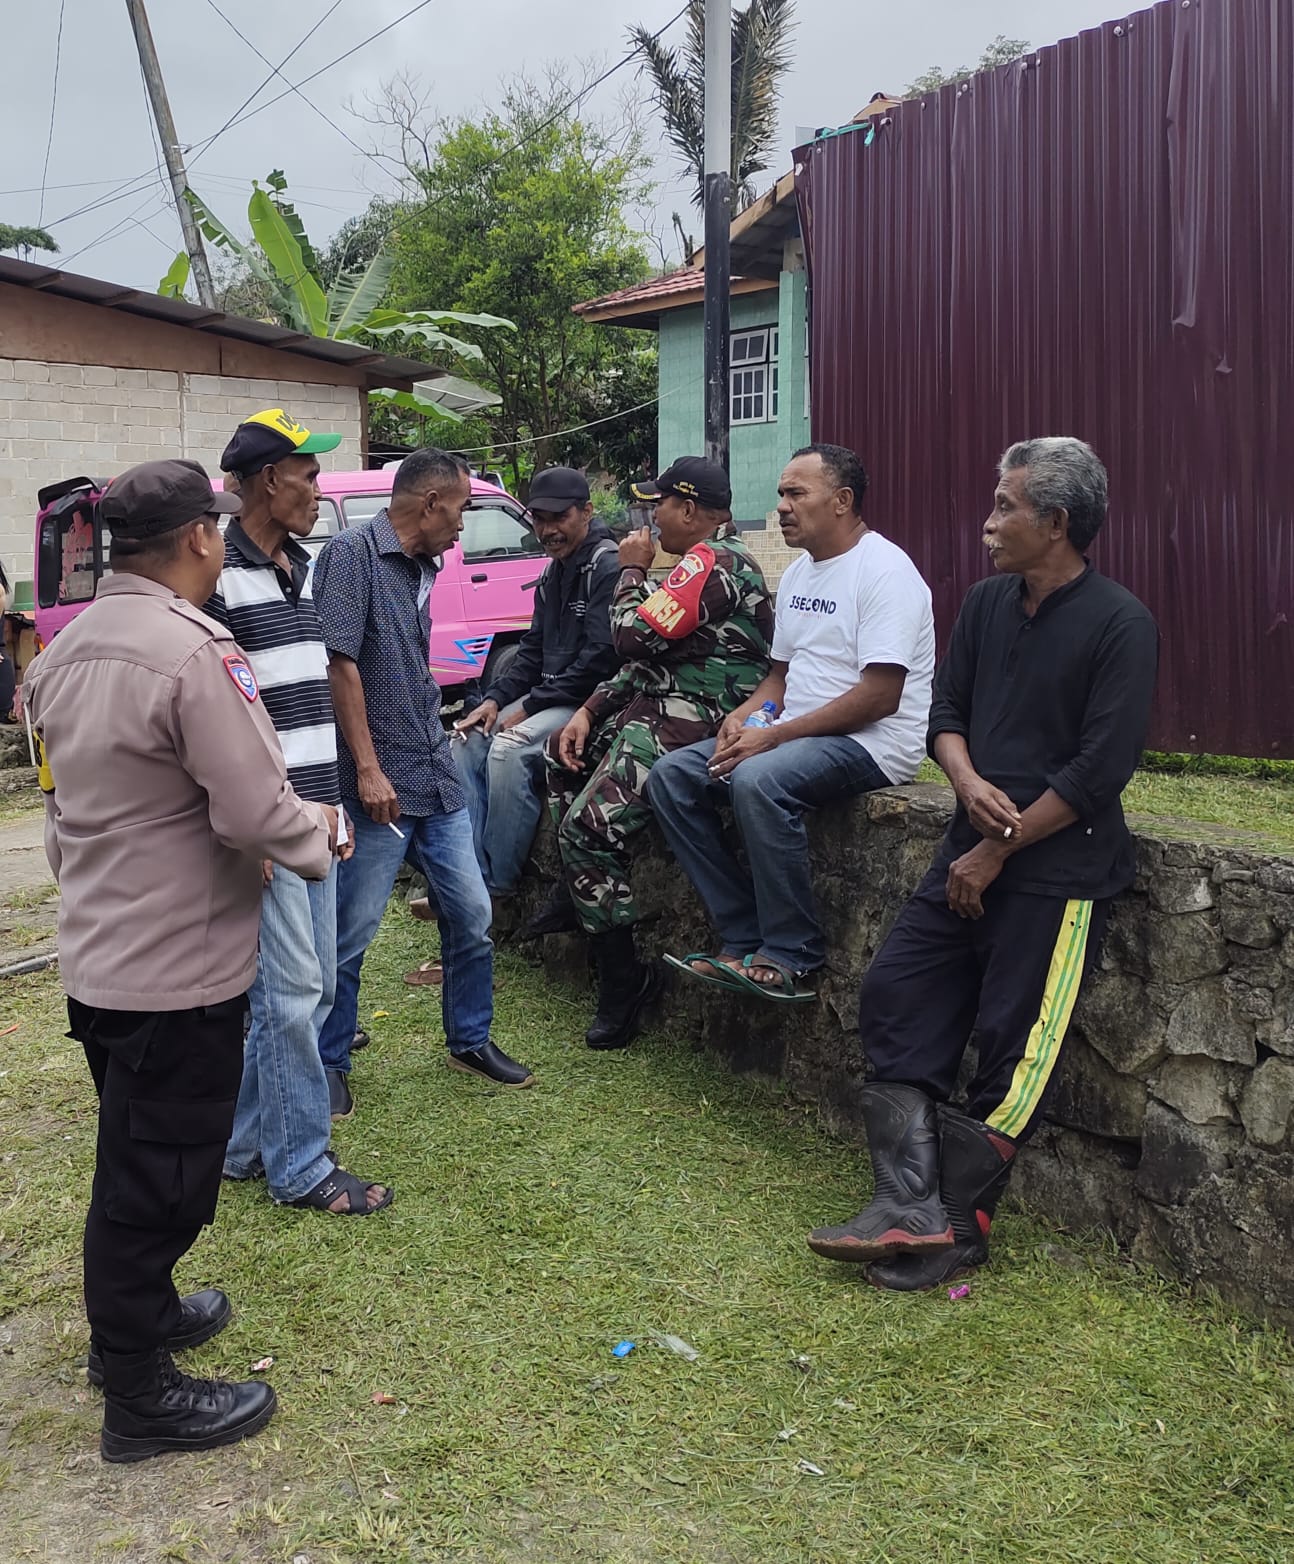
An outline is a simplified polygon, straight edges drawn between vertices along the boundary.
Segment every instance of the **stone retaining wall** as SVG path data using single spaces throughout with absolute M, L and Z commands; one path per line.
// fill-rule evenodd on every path
M 1210 1285 L 1247 1311 L 1294 1326 L 1294 859 L 1267 856 L 1218 836 L 1207 842 L 1138 835 L 1138 882 L 1117 902 L 1097 970 L 1080 1001 L 1047 1122 L 1021 1157 L 1011 1192 L 1061 1225 L 1110 1229 L 1135 1258 Z M 796 1092 L 817 1102 L 839 1131 L 861 1137 L 860 1094 L 865 1070 L 855 1025 L 859 980 L 903 901 L 925 871 L 950 812 L 950 795 L 944 787 L 914 786 L 875 794 L 810 818 L 811 854 L 831 951 L 816 1006 L 787 1007 L 727 997 L 703 985 L 675 982 L 663 1007 L 667 1021 L 727 1055 L 735 1068 L 781 1073 Z M 713 944 L 689 884 L 654 833 L 634 872 L 649 923 L 642 933 L 646 948 L 681 953 Z M 551 833 L 544 827 L 518 912 L 535 903 L 556 867 Z M 584 970 L 582 940 L 549 939 L 546 960 Z

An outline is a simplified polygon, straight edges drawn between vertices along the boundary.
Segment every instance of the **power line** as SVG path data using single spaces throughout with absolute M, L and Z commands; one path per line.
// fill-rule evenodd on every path
M 60 0 L 53 78 L 51 108 L 42 175 L 40 204 L 37 227 L 43 222 L 47 178 L 56 116 L 61 58 L 61 46 L 66 5 L 66 0 Z
M 503 449 L 514 449 L 564 437 L 614 422 L 657 405 L 667 397 L 679 394 L 684 390 L 693 390 L 700 381 L 695 379 L 691 384 L 671 390 L 645 402 L 593 421 L 571 428 L 513 441 L 496 441 L 489 445 L 472 448 L 459 448 L 449 451 L 448 454 L 468 455 L 486 453 Z
M 501 165 L 506 159 L 527 146 L 580 103 L 598 87 L 637 58 L 640 50 L 636 47 L 596 78 L 573 94 L 570 99 L 553 112 L 548 118 L 519 138 L 490 161 L 482 165 L 477 172 L 481 174 L 488 173 Z M 651 36 L 653 40 L 658 39 L 688 13 L 690 6 L 686 4 Z
M 56 220 L 49 226 L 56 226 L 135 195 L 160 171 L 160 161 L 153 169 L 130 177 L 120 183 L 114 191 L 82 206 Z M 196 162 L 264 89 L 273 79 L 273 73 L 264 79 L 217 131 L 200 144 L 191 161 Z M 288 63 L 340 5 L 341 0 L 333 0 L 333 3 L 306 34 L 280 62 L 280 68 Z M 76 252 L 81 254 L 87 246 Z
M 55 227 L 108 205 L 114 204 L 120 200 L 127 199 L 153 183 L 161 175 L 161 162 L 149 169 L 120 182 L 113 193 L 79 207 L 46 225 L 50 227 Z
M 60 255 L 58 261 L 59 267 L 64 267 L 87 251 L 118 236 L 139 219 L 139 214 L 149 209 L 149 220 L 154 214 L 164 212 L 170 204 L 170 188 L 159 178 L 155 183 L 161 184 L 164 192 L 163 198 L 159 201 L 151 190 L 145 200 L 132 211 L 96 237 L 66 256 Z
M 57 190 L 76 188 L 93 188 L 118 183 L 117 176 L 110 178 L 100 180 L 71 182 L 45 186 L 37 185 L 29 187 L 13 187 L 8 189 L 0 190 L 0 196 L 5 196 L 40 192 L 42 189 Z
M 241 110 L 233 117 L 241 123 L 274 105 L 327 72 L 425 8 L 433 0 L 419 0 L 416 4 L 393 21 L 369 36 L 338 57 L 297 83 L 289 85 L 289 89 L 244 115 Z M 200 149 L 205 152 L 215 137 Z M 227 125 L 216 135 L 222 134 Z
M 289 89 L 321 119 L 361 155 L 376 162 L 380 161 L 380 157 L 364 148 L 294 84 L 288 82 Z M 287 83 L 287 78 L 232 21 L 214 0 L 206 0 L 209 6 L 250 50 L 264 63 L 270 66 L 275 76 Z
M 334 0 L 329 8 L 294 47 L 244 101 L 215 133 L 194 149 L 190 161 L 194 163 L 207 152 L 217 139 L 243 116 L 244 112 L 282 69 L 314 35 L 338 8 L 342 0 Z

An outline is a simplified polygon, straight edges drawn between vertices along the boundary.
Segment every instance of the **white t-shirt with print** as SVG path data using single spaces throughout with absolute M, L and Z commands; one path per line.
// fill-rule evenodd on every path
M 785 704 L 779 720 L 790 720 L 815 711 L 854 688 L 869 664 L 901 665 L 908 671 L 898 711 L 849 735 L 864 748 L 894 785 L 912 780 L 924 756 L 936 649 L 930 589 L 906 553 L 879 533 L 868 531 L 846 554 L 818 563 L 805 553 L 791 564 L 782 577 L 777 594 L 773 659 L 788 664 Z

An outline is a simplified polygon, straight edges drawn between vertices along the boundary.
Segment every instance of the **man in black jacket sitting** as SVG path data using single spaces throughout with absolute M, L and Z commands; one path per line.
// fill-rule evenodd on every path
M 551 560 L 538 583 L 532 622 L 512 662 L 485 692 L 482 701 L 456 725 L 456 752 L 466 788 L 478 859 L 489 891 L 496 896 L 514 890 L 534 837 L 544 800 L 544 746 L 552 734 L 561 730 L 597 685 L 614 672 L 619 663 L 612 645 L 609 616 L 611 597 L 619 575 L 616 545 L 607 528 L 594 520 L 587 479 L 574 469 L 557 467 L 536 474 L 529 497 L 530 522 Z

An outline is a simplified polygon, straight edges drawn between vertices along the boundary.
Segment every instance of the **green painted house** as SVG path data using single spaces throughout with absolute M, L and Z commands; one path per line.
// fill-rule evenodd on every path
M 809 441 L 807 358 L 806 274 L 794 192 L 794 174 L 789 174 L 734 221 L 731 232 L 732 259 L 730 369 L 731 423 L 730 463 L 734 517 L 743 530 L 761 529 L 777 503 L 777 481 L 790 454 Z M 575 308 L 585 319 L 656 331 L 659 338 L 659 471 L 677 456 L 704 451 L 703 298 L 703 255 L 690 266 Z

